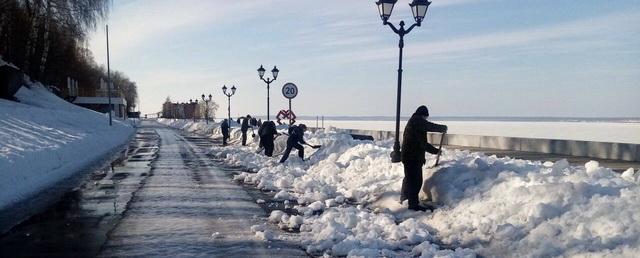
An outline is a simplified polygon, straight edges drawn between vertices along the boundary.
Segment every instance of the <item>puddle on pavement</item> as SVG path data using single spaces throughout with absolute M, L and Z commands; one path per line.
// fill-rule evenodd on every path
M 42 193 L 17 207 L 10 208 L 14 221 L 21 217 L 29 217 L 0 236 L 0 257 L 19 257 L 30 256 L 34 257 L 51 256 L 85 257 L 95 256 L 106 239 L 108 232 L 116 225 L 133 194 L 140 186 L 141 181 L 149 175 L 150 162 L 155 157 L 158 150 L 159 138 L 153 130 L 140 129 L 126 148 L 115 155 L 89 169 L 90 173 L 82 173 L 56 184 L 56 189 Z M 35 210 L 43 211 L 34 215 L 27 213 Z

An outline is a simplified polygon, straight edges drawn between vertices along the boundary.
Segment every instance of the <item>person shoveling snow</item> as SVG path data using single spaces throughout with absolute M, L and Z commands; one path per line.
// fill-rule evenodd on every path
M 289 132 L 289 137 L 287 140 L 287 146 L 279 163 L 283 163 L 287 160 L 292 148 L 296 148 L 298 151 L 298 156 L 304 161 L 304 147 L 300 144 L 304 144 L 316 149 L 321 147 L 318 145 L 310 145 L 303 140 L 304 133 L 307 129 L 306 125 L 302 124 L 298 126 L 294 126 L 290 127 Z
M 247 117 L 242 118 L 241 124 L 242 140 L 242 146 L 246 146 L 247 136 L 247 132 L 249 128 L 251 128 L 253 132 L 253 128 L 250 124 L 250 119 L 252 119 L 250 115 L 245 116 Z
M 261 126 L 258 131 L 260 138 L 260 144 L 264 149 L 265 156 L 272 157 L 274 149 L 274 140 L 279 134 L 276 129 L 275 123 L 272 121 L 265 121 Z M 259 148 L 259 153 L 261 150 Z
M 437 132 L 446 133 L 448 126 L 433 123 L 428 121 L 429 112 L 426 106 L 420 106 L 408 121 L 403 134 L 403 141 L 401 149 L 401 155 L 405 176 L 403 180 L 401 192 L 401 202 L 408 200 L 409 210 L 426 211 L 428 208 L 419 205 L 418 195 L 423 182 L 422 173 L 422 168 L 426 162 L 425 155 L 425 151 L 435 155 L 442 151 L 427 142 L 427 132 Z
M 228 139 L 229 141 L 230 136 L 229 132 L 230 128 L 229 120 L 228 119 L 224 119 L 221 124 L 221 130 L 223 137 L 223 146 L 226 146 L 227 144 Z

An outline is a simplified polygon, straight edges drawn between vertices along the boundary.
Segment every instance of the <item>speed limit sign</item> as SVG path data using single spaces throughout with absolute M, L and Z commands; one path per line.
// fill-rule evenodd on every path
M 292 99 L 296 97 L 298 93 L 298 89 L 296 85 L 292 83 L 288 82 L 290 83 L 287 83 L 283 86 L 282 91 L 284 97 L 290 99 Z

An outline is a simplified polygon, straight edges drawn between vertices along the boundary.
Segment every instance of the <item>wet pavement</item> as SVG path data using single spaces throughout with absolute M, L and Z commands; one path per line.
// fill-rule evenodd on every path
M 42 213 L 34 216 L 0 237 L 0 257 L 37 257 L 54 256 L 77 257 L 213 257 L 307 257 L 299 244 L 277 240 L 265 242 L 256 238 L 249 227 L 266 222 L 267 210 L 255 203 L 260 194 L 248 190 L 231 180 L 231 175 L 237 173 L 233 168 L 224 168 L 205 154 L 218 141 L 191 135 L 151 122 L 143 122 L 134 141 L 130 145 L 124 162 L 93 172 L 82 186 L 66 194 L 63 199 Z
M 4 212 L 22 216 L 23 211 L 31 210 L 35 214 L 0 237 L 0 257 L 48 257 L 52 256 L 81 257 L 90 257 L 98 253 L 109 232 L 118 222 L 122 218 L 122 214 L 135 191 L 139 190 L 141 181 L 149 174 L 151 161 L 155 158 L 159 141 L 159 137 L 151 130 L 140 129 L 128 146 L 113 157 L 107 158 L 108 162 L 95 168 L 88 168 L 87 172 L 81 173 L 73 178 L 63 180 L 53 188 L 63 192 L 48 191 L 33 198 L 27 202 L 21 203 L 17 213 L 14 208 Z M 49 202 L 42 210 L 43 202 Z

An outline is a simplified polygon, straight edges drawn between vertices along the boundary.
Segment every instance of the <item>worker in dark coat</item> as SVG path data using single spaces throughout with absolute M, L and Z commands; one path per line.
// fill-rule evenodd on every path
M 275 123 L 272 121 L 267 121 L 263 123 L 262 124 L 262 125 L 258 131 L 258 133 L 260 137 L 260 145 L 264 148 L 264 152 L 266 156 L 271 157 L 273 154 L 274 146 L 274 142 L 275 136 L 279 134 L 276 129 Z
M 227 140 L 228 140 L 230 135 L 229 134 L 229 123 L 228 119 L 224 119 L 221 124 L 221 129 L 223 136 L 223 146 L 226 146 L 227 144 Z
M 428 121 L 429 112 L 426 106 L 420 106 L 408 121 L 403 134 L 403 140 L 401 150 L 401 159 L 404 166 L 404 177 L 402 185 L 401 196 L 401 202 L 408 199 L 409 205 L 409 209 L 423 211 L 427 209 L 419 205 L 418 195 L 423 183 L 422 174 L 422 166 L 426 163 L 425 152 L 433 154 L 438 154 L 440 150 L 427 142 L 427 132 L 438 132 L 445 133 L 447 130 L 447 126 L 433 123 Z
M 247 134 L 248 128 L 249 130 L 251 117 L 252 116 L 248 115 L 246 117 L 242 119 L 241 123 L 242 141 L 242 145 L 245 146 L 246 146 Z
M 285 151 L 279 163 L 284 163 L 287 159 L 292 149 L 295 148 L 298 150 L 298 156 L 304 160 L 304 147 L 300 144 L 308 144 L 303 140 L 304 133 L 307 129 L 306 125 L 302 124 L 298 126 L 291 126 L 289 129 L 289 137 L 287 140 L 287 146 Z

